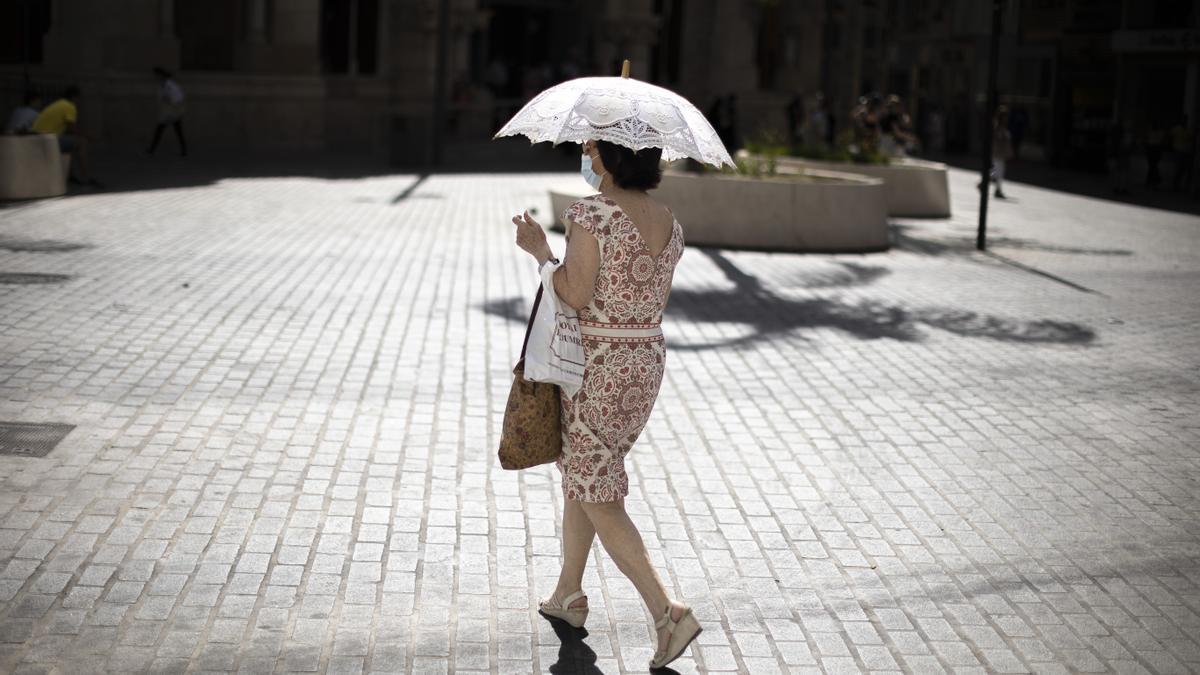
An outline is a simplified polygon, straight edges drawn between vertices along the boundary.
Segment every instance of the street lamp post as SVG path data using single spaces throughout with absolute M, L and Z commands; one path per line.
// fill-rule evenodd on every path
M 980 205 L 976 246 L 979 251 L 986 250 L 986 233 L 988 201 L 992 164 L 992 150 L 995 113 L 997 105 L 997 79 L 999 48 L 1002 20 L 1003 0 L 992 0 L 992 13 L 989 64 L 986 98 L 986 114 L 984 128 L 983 156 L 980 185 Z

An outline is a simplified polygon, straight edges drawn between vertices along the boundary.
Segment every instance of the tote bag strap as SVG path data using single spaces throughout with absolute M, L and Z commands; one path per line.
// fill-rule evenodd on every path
M 538 309 L 541 300 L 543 296 L 543 287 L 540 283 L 535 298 L 535 299 L 528 323 L 520 355 L 519 361 L 523 361 L 525 357 L 528 342 Z

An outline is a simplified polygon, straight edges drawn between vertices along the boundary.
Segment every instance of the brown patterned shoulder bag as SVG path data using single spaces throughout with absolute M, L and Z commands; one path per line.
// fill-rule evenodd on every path
M 506 406 L 498 455 L 502 468 L 510 470 L 523 469 L 555 461 L 562 452 L 561 428 L 560 387 L 553 384 L 529 381 L 524 378 L 524 359 L 532 325 L 542 298 L 543 288 L 539 285 L 523 344 L 520 357 L 513 372 L 514 378 Z

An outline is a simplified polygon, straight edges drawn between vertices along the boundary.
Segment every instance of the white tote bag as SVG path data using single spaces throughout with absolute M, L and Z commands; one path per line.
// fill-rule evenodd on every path
M 568 397 L 574 397 L 582 386 L 585 360 L 577 312 L 560 299 L 553 289 L 553 273 L 559 266 L 547 263 L 541 270 L 543 297 L 533 322 L 526 351 L 524 376 L 527 380 L 556 384 L 563 388 Z

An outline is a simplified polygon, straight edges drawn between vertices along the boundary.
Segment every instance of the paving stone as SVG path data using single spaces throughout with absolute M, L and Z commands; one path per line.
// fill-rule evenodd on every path
M 545 672 L 560 660 L 561 638 L 533 612 L 533 599 L 553 585 L 561 553 L 556 523 L 563 504 L 554 467 L 503 472 L 493 456 L 535 274 L 513 245 L 506 217 L 531 205 L 546 216 L 546 185 L 578 179 L 561 175 L 430 175 L 407 200 L 394 201 L 417 177 L 387 173 L 334 180 L 304 176 L 206 179 L 188 187 L 82 194 L 0 210 L 0 236 L 87 242 L 91 247 L 56 253 L 0 251 L 4 270 L 72 275 L 63 285 L 0 286 L 0 419 L 61 420 L 78 426 L 55 452 L 38 460 L 0 457 L 0 670 L 18 672 Z M 1200 499 L 1194 485 L 1200 390 L 1192 365 L 1199 362 L 1200 219 L 1012 185 L 1013 200 L 992 205 L 990 254 L 973 251 L 974 174 L 950 170 L 954 218 L 893 221 L 893 250 L 873 255 L 796 255 L 690 248 L 680 263 L 664 328 L 671 354 L 656 412 L 627 461 L 632 489 L 626 504 L 672 594 L 690 601 L 706 629 L 679 672 L 1186 672 L 1200 668 L 1200 577 L 1195 570 Z M 584 581 L 593 607 L 587 638 L 574 657 L 605 672 L 639 671 L 650 652 L 649 626 L 636 591 L 597 547 Z

